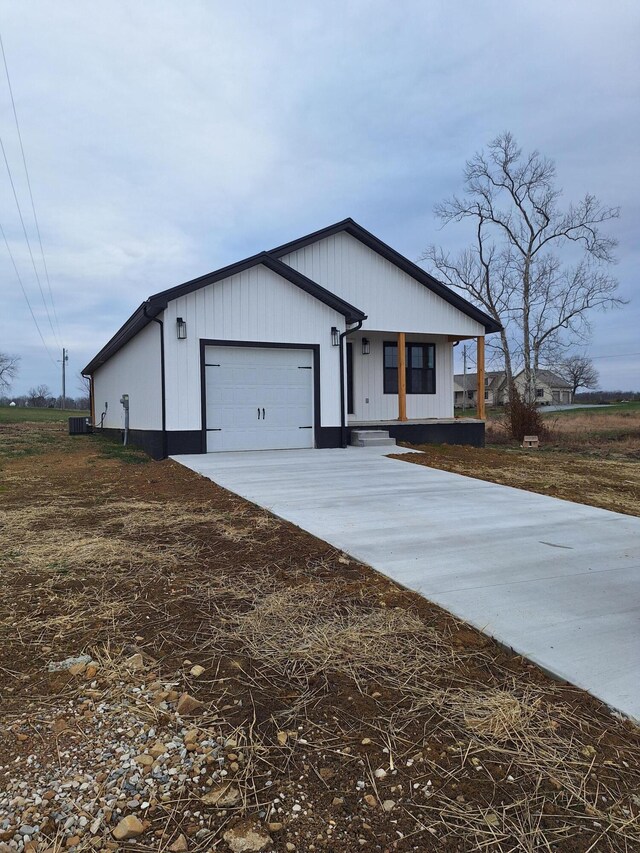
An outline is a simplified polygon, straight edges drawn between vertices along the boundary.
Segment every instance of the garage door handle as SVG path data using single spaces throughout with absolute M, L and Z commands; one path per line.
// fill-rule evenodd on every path
M 258 407 L 257 412 L 257 416 L 259 420 L 260 418 L 260 408 Z
M 262 418 L 265 419 L 265 410 L 263 407 L 262 412 Z

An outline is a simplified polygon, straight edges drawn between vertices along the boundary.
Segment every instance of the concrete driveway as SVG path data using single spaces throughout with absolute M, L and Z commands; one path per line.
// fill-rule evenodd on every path
M 226 488 L 305 529 L 466 620 L 562 678 L 585 689 L 627 715 L 640 719 L 640 519 L 387 458 L 388 448 L 351 448 L 347 449 L 226 453 L 174 457 L 177 461 Z

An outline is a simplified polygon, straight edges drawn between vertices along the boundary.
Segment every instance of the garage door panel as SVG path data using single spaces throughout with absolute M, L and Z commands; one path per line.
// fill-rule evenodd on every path
M 205 404 L 208 451 L 302 448 L 314 446 L 314 399 L 313 354 L 311 350 L 299 350 L 288 348 L 231 347 L 207 347 L 205 354 Z

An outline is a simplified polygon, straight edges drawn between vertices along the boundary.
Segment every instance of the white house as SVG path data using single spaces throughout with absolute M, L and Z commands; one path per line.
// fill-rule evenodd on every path
M 384 424 L 392 436 L 416 442 L 484 443 L 483 421 L 453 421 L 453 347 L 460 339 L 477 338 L 480 354 L 484 349 L 484 335 L 499 330 L 495 321 L 353 221 L 348 219 L 302 238 L 151 296 L 131 316 L 82 372 L 90 377 L 93 423 L 110 431 L 123 431 L 128 400 L 128 438 L 158 459 L 170 454 L 259 449 L 344 447 L 354 426 Z

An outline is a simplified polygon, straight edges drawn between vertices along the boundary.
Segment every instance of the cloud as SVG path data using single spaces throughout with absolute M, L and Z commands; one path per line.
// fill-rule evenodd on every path
M 497 0 L 481 4 L 357 2 L 306 4 L 290 2 L 111 2 L 99 5 L 67 0 L 16 4 L 1 0 L 4 38 L 63 339 L 79 369 L 147 295 L 350 215 L 414 260 L 435 239 L 455 249 L 465 237 L 453 228 L 437 231 L 431 208 L 437 200 L 459 189 L 464 161 L 502 129 L 511 129 L 525 149 L 538 148 L 557 161 L 559 178 L 568 199 L 592 190 L 608 203 L 623 205 L 623 218 L 616 224 L 621 260 L 617 270 L 625 295 L 633 297 L 639 212 L 633 185 L 638 129 L 638 30 L 640 7 L 628 1 L 611 8 L 575 2 L 505 5 Z M 18 390 L 38 381 L 57 383 L 57 369 L 43 351 L 7 258 L 0 245 L 1 348 L 24 355 Z M 54 348 L 5 174 L 0 179 L 1 216 L 49 345 Z M 612 343 L 631 346 L 640 318 L 635 299 L 624 312 L 594 318 L 594 352 L 608 352 Z M 0 124 L 30 229 L 29 208 L 6 86 L 0 81 Z M 639 385 L 637 363 L 603 365 L 603 384 Z

